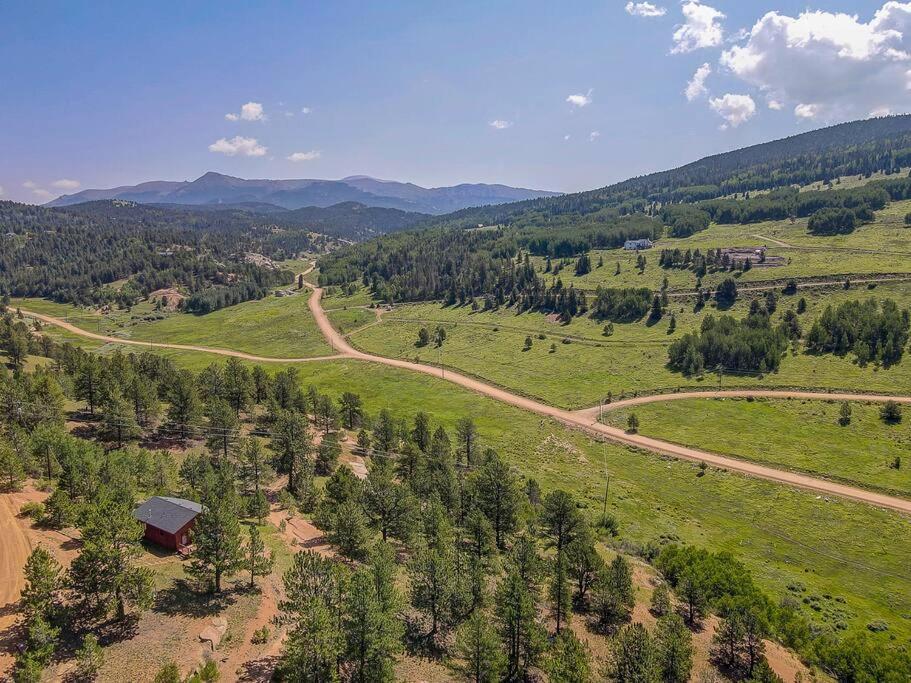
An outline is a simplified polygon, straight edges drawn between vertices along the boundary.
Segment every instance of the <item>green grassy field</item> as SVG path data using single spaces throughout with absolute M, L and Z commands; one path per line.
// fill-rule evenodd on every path
M 669 391 L 683 387 L 717 388 L 718 377 L 687 378 L 666 368 L 667 346 L 684 332 L 697 329 L 706 315 L 718 313 L 710 306 L 695 314 L 690 300 L 672 300 L 671 309 L 677 319 L 677 331 L 668 335 L 670 314 L 651 327 L 644 321 L 627 324 L 615 324 L 613 336 L 603 337 L 603 325 L 588 318 L 577 318 L 569 325 L 560 325 L 541 313 L 516 314 L 512 309 L 473 313 L 469 307 L 445 307 L 438 304 L 405 305 L 383 314 L 383 323 L 354 332 L 349 339 L 359 348 L 387 356 L 438 363 L 441 354 L 434 346 L 416 347 L 419 328 L 444 324 L 448 335 L 441 352 L 444 364 L 562 407 L 575 409 L 595 404 L 610 392 L 616 397 L 623 393 Z M 905 394 L 911 386 L 911 356 L 892 368 L 858 367 L 850 357 L 814 356 L 799 352 L 783 358 L 779 372 L 762 376 L 731 376 L 722 378 L 722 386 L 838 388 Z M 906 306 L 911 302 L 911 283 L 879 285 L 873 291 L 865 288 L 807 291 L 793 297 L 781 297 L 776 315 L 780 315 L 803 295 L 807 301 L 807 312 L 800 317 L 805 330 L 826 305 L 857 298 L 892 297 Z M 745 315 L 749 307 L 749 296 L 743 296 L 729 312 L 738 317 Z M 525 337 L 532 336 L 532 349 L 524 351 Z
M 911 273 L 911 228 L 904 227 L 903 216 L 911 210 L 911 200 L 894 203 L 877 213 L 875 222 L 861 226 L 849 235 L 818 237 L 807 234 L 807 218 L 790 221 L 769 221 L 743 225 L 712 225 L 706 230 L 684 239 L 661 239 L 655 249 L 644 251 L 647 262 L 646 270 L 640 274 L 636 267 L 637 254 L 619 249 L 593 251 L 591 255 L 594 269 L 587 275 L 576 277 L 572 263 L 558 273 L 564 284 L 593 291 L 597 286 L 614 287 L 648 287 L 657 290 L 666 276 L 671 289 L 691 289 L 695 286 L 696 276 L 690 271 L 679 269 L 663 269 L 658 264 L 660 249 L 703 250 L 730 247 L 768 247 L 767 255 L 783 257 L 787 263 L 776 267 L 755 267 L 736 278 L 744 284 L 772 280 L 854 274 L 883 273 Z M 702 286 L 715 286 L 730 273 L 707 273 Z M 532 261 L 543 272 L 545 259 L 536 256 Z M 881 253 L 864 253 L 847 249 L 874 250 Z M 620 275 L 616 274 L 616 263 L 621 267 Z M 600 258 L 605 265 L 597 267 Z M 775 242 L 787 244 L 790 248 Z
M 131 311 L 116 310 L 106 315 L 73 306 L 36 299 L 16 299 L 11 304 L 29 310 L 65 318 L 74 325 L 92 332 L 133 340 L 198 345 L 241 351 L 267 357 L 307 357 L 331 355 L 332 350 L 319 331 L 307 306 L 309 289 L 287 297 L 270 296 L 258 301 L 251 301 L 225 308 L 203 316 L 179 313 L 156 313 L 149 304 L 136 305 Z
M 605 413 L 605 422 L 625 428 L 630 413 L 634 412 L 640 421 L 640 433 L 678 443 L 788 469 L 792 469 L 905 496 L 911 495 L 911 419 L 896 425 L 885 424 L 879 417 L 880 404 L 851 403 L 852 415 L 849 425 L 841 426 L 838 422 L 841 402 L 792 400 L 695 399 L 648 404 Z M 893 467 L 893 460 L 904 455 L 900 470 Z

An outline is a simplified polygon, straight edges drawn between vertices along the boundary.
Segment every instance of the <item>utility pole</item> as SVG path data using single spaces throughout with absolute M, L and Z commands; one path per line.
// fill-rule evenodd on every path
M 607 506 L 609 490 L 610 479 L 610 475 L 608 473 L 606 477 L 605 495 L 604 493 L 603 507 L 602 518 L 606 516 L 607 512 Z

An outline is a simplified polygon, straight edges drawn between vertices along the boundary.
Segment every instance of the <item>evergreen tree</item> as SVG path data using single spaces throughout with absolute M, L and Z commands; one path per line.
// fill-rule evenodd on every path
M 175 374 L 171 381 L 168 396 L 167 420 L 172 428 L 185 439 L 194 432 L 202 416 L 202 405 L 197 394 L 196 385 L 192 373 L 187 370 L 181 370 Z
M 25 586 L 22 591 L 20 605 L 20 609 L 28 623 L 39 616 L 51 622 L 59 606 L 60 592 L 63 587 L 62 569 L 60 565 L 47 549 L 42 546 L 37 546 L 31 551 L 24 568 Z
M 119 387 L 115 386 L 108 394 L 102 406 L 103 423 L 106 433 L 115 439 L 118 448 L 122 448 L 124 440 L 135 438 L 141 433 L 133 408 L 123 396 Z
M 520 502 L 519 483 L 508 465 L 492 450 L 488 450 L 485 454 L 483 463 L 475 475 L 473 484 L 478 505 L 490 521 L 494 531 L 496 546 L 501 549 L 505 548 L 506 540 L 517 528 Z
M 662 678 L 665 683 L 685 683 L 690 680 L 693 663 L 694 649 L 692 643 L 692 635 L 680 616 L 675 613 L 669 613 L 659 619 L 655 639 L 658 660 L 662 674 Z
M 660 663 L 654 642 L 648 632 L 642 624 L 635 623 L 623 627 L 619 632 L 613 643 L 613 678 L 619 683 L 659 683 L 661 679 Z
M 596 584 L 596 591 L 595 600 L 601 627 L 610 627 L 627 620 L 635 602 L 631 568 L 628 561 L 619 553 L 610 564 L 603 571 Z
M 472 418 L 467 416 L 462 418 L 457 422 L 456 431 L 459 445 L 458 450 L 459 455 L 458 461 L 470 467 L 474 464 L 474 454 L 477 447 L 477 430 Z
M 391 535 L 406 542 L 410 537 L 414 522 L 416 503 L 405 485 L 395 481 L 392 461 L 384 457 L 371 460 L 364 487 L 363 498 L 364 509 L 371 523 L 380 532 L 384 543 Z
M 297 412 L 281 411 L 274 426 L 271 447 L 275 452 L 277 457 L 277 470 L 288 475 L 287 491 L 294 493 L 298 491 L 298 478 L 305 466 L 304 462 L 309 456 L 312 450 L 312 444 L 308 428 L 306 417 Z
M 339 406 L 342 419 L 342 423 L 346 429 L 354 429 L 362 423 L 363 417 L 363 408 L 360 396 L 351 392 L 344 392 L 339 399 Z
M 571 630 L 564 630 L 554 641 L 546 659 L 545 666 L 550 683 L 589 683 L 591 679 L 591 654 L 586 644 L 579 640 Z
M 250 578 L 249 585 L 252 589 L 255 585 L 255 577 L 260 576 L 267 576 L 271 574 L 274 561 L 274 558 L 266 553 L 266 548 L 259 531 L 258 527 L 251 524 L 248 528 L 248 540 L 244 550 L 244 555 L 243 562 L 245 571 L 249 572 Z
M 241 539 L 241 532 L 234 492 L 225 492 L 222 484 L 217 491 L 213 490 L 203 500 L 203 511 L 197 516 L 192 533 L 192 539 L 194 547 L 191 562 L 187 570 L 191 575 L 206 582 L 213 593 L 220 593 L 222 588 L 222 578 L 233 575 L 244 567 L 244 555 Z
M 477 610 L 457 629 L 455 643 L 455 652 L 461 661 L 460 670 L 467 680 L 477 683 L 498 683 L 501 679 L 506 663 L 499 640 L 488 616 Z
M 14 492 L 20 489 L 25 476 L 25 470 L 22 460 L 19 455 L 13 447 L 7 440 L 0 436 L 0 491 L 9 492 Z
M 392 574 L 385 571 L 377 572 L 368 567 L 360 570 L 353 576 L 347 596 L 345 613 L 346 657 L 351 664 L 351 680 L 360 683 L 394 681 L 394 656 L 399 651 L 403 630 L 395 612 L 397 605 Z
M 73 561 L 69 570 L 68 585 L 79 616 L 87 620 L 107 616 L 113 609 L 118 619 L 124 619 L 128 603 L 142 611 L 150 606 L 153 598 L 152 572 L 149 568 L 137 566 L 135 562 L 142 553 L 140 542 L 143 535 L 143 525 L 133 518 L 132 503 L 108 497 L 85 510 L 80 527 L 83 545 L 79 555 Z
M 234 410 L 236 415 L 247 408 L 254 390 L 254 384 L 252 376 L 247 367 L 237 357 L 229 357 L 225 364 L 224 371 L 224 397 L 227 402 Z
M 208 422 L 208 435 L 205 443 L 215 457 L 221 457 L 226 463 L 233 445 L 239 434 L 239 428 L 236 411 L 223 398 L 214 397 L 209 400 L 206 411 Z

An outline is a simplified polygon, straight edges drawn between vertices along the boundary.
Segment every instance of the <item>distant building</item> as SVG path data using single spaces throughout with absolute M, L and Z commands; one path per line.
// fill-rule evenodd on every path
M 133 513 L 133 517 L 145 525 L 144 537 L 149 541 L 165 548 L 173 550 L 181 550 L 190 544 L 190 532 L 195 522 L 196 517 L 202 512 L 202 506 L 195 502 L 179 498 L 155 496 L 140 505 Z
M 624 250 L 635 250 L 650 249 L 653 245 L 650 239 L 644 238 L 643 239 L 631 240 L 627 240 L 624 245 Z

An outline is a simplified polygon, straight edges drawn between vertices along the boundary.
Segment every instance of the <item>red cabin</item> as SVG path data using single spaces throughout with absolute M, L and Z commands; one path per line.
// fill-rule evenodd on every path
M 160 546 L 171 550 L 180 551 L 186 548 L 190 542 L 190 533 L 196 518 L 202 512 L 202 506 L 195 502 L 179 498 L 155 496 L 143 503 L 134 511 L 133 516 L 145 525 L 145 539 Z

